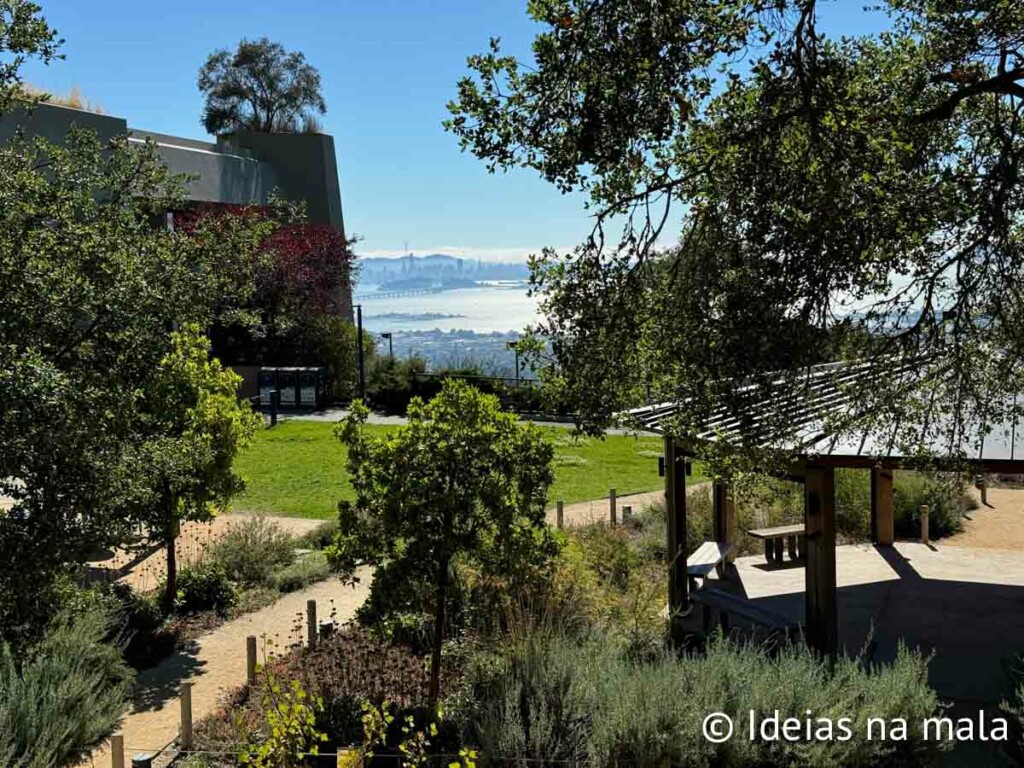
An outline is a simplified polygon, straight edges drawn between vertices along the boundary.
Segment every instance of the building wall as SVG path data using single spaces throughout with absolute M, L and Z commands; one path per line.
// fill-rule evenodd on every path
M 94 130 L 103 142 L 127 134 L 132 142 L 154 141 L 159 155 L 173 173 L 188 174 L 187 195 L 193 201 L 234 205 L 265 204 L 276 194 L 288 200 L 304 203 L 309 222 L 333 227 L 345 234 L 338 171 L 333 137 L 324 134 L 239 132 L 207 142 L 129 128 L 125 119 L 62 106 L 39 103 L 30 110 L 16 110 L 0 117 L 0 143 L 7 141 L 21 131 L 27 136 L 40 136 L 55 142 L 63 141 L 72 126 Z M 346 280 L 346 287 L 337 302 L 340 315 L 352 318 L 351 284 Z

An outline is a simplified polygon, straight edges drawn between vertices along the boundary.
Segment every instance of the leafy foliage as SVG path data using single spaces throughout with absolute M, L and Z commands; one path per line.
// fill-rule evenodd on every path
M 206 98 L 202 120 L 204 128 L 211 134 L 220 135 L 239 130 L 248 130 L 264 132 L 300 130 L 302 121 L 326 112 L 326 104 L 321 93 L 320 73 L 307 63 L 302 52 L 289 52 L 279 43 L 262 38 L 255 41 L 242 39 L 234 53 L 227 50 L 218 50 L 211 54 L 199 72 L 198 87 Z
M 7 566 L 0 575 L 0 630 L 6 638 L 38 634 L 42 616 L 53 603 L 52 580 L 64 563 L 82 560 L 90 551 L 131 540 L 141 513 L 148 515 L 157 475 L 183 487 L 190 481 L 163 463 L 153 427 L 167 427 L 176 419 L 154 407 L 156 396 L 178 397 L 181 392 L 167 366 L 199 350 L 171 339 L 170 327 L 207 327 L 220 307 L 234 302 L 244 281 L 232 267 L 247 260 L 265 233 L 265 224 L 242 219 L 201 225 L 193 232 L 168 231 L 151 223 L 180 205 L 180 185 L 170 178 L 151 145 L 135 145 L 122 138 L 103 146 L 92 132 L 72 129 L 62 146 L 42 140 L 9 142 L 0 148 L 0 277 L 6 286 L 0 299 L 0 476 L 0 492 L 15 497 L 15 507 L 0 518 L 0 554 Z M 226 412 L 228 392 L 221 388 L 205 397 L 198 410 L 176 416 L 178 427 Z M 219 450 L 239 423 L 219 421 L 226 431 L 189 437 L 203 457 Z
M 598 431 L 617 410 L 642 404 L 649 384 L 657 401 L 686 401 L 689 407 L 672 428 L 685 435 L 718 407 L 742 408 L 763 397 L 772 382 L 798 397 L 807 366 L 827 359 L 877 360 L 863 381 L 843 388 L 851 403 L 838 430 L 878 432 L 907 452 L 926 455 L 933 440 L 955 457 L 970 450 L 966 424 L 991 428 L 1014 409 L 1013 395 L 1022 390 L 1024 240 L 1021 161 L 1024 156 L 1024 7 L 1012 0 L 979 0 L 966 9 L 940 0 L 889 0 L 876 10 L 889 18 L 879 33 L 835 38 L 819 28 L 816 0 L 670 0 L 666 2 L 536 0 L 528 8 L 540 28 L 529 65 L 501 52 L 499 43 L 468 61 L 473 76 L 462 79 L 447 127 L 490 168 L 529 167 L 564 191 L 582 191 L 596 214 L 594 233 L 571 254 L 546 253 L 535 262 L 534 283 L 545 292 L 543 333 L 552 338 L 551 382 L 574 404 L 585 427 Z M 749 458 L 759 446 L 786 449 L 796 428 L 783 410 L 759 416 L 739 450 Z M 680 228 L 679 245 L 663 245 Z
M 60 57 L 59 50 L 62 42 L 41 14 L 41 9 L 38 4 L 24 0 L 0 0 L 0 53 L 3 59 L 0 63 L 0 114 L 5 114 L 11 107 L 26 99 L 18 71 L 28 57 L 47 63 Z
M 16 657 L 8 644 L 0 645 L 0 763 L 11 768 L 48 768 L 52 766 L 74 764 L 113 730 L 127 708 L 133 676 L 121 658 L 120 648 L 106 640 L 109 628 L 107 615 L 98 609 L 72 615 L 62 615 L 45 637 L 30 653 Z
M 184 567 L 178 576 L 175 609 L 178 614 L 185 615 L 199 613 L 205 611 L 214 611 L 223 616 L 238 603 L 238 593 L 223 569 L 215 564 L 204 564 Z
M 890 761 L 905 765 L 928 765 L 942 745 L 924 740 L 921 730 L 922 718 L 938 714 L 940 704 L 926 680 L 927 661 L 903 648 L 892 665 L 871 667 L 846 657 L 832 665 L 799 645 L 787 646 L 772 654 L 756 646 L 712 639 L 705 654 L 676 657 L 665 651 L 640 662 L 630 657 L 617 639 L 596 631 L 581 639 L 543 633 L 527 634 L 498 649 L 493 657 L 480 656 L 468 676 L 479 701 L 468 735 L 491 765 L 514 765 L 529 760 L 552 765 L 562 761 L 604 765 L 616 762 L 651 768 L 663 765 L 867 765 Z M 853 736 L 849 741 L 730 739 L 717 746 L 703 737 L 700 725 L 709 712 L 725 712 L 739 725 L 747 721 L 750 711 L 771 714 L 777 709 L 783 717 L 831 718 L 850 717 Z M 906 718 L 909 736 L 904 743 L 865 738 L 867 717 Z
M 151 514 L 150 527 L 161 533 L 167 549 L 167 574 L 165 602 L 169 613 L 177 591 L 175 568 L 174 543 L 181 521 L 202 521 L 210 519 L 216 511 L 225 510 L 231 498 L 244 487 L 232 469 L 232 463 L 239 450 L 250 441 L 261 421 L 246 403 L 240 402 L 237 393 L 240 377 L 209 356 L 210 343 L 194 325 L 171 335 L 173 349 L 161 362 L 143 404 L 145 441 L 138 453 L 148 466 L 149 487 L 140 500 L 141 515 Z
M 266 729 L 262 739 L 254 744 L 244 744 L 239 754 L 239 764 L 256 768 L 299 768 L 307 764 L 307 755 L 318 755 L 319 743 L 326 740 L 326 736 L 316 728 L 316 715 L 324 708 L 321 698 L 309 696 L 299 681 L 294 679 L 286 686 L 281 685 L 274 676 L 270 667 L 265 667 L 264 673 L 267 677 L 262 703 Z
M 434 652 L 432 660 L 432 690 L 436 697 L 450 570 L 458 557 L 476 563 L 485 574 L 512 579 L 526 578 L 557 549 L 544 519 L 547 488 L 553 478 L 550 463 L 554 450 L 534 425 L 517 423 L 514 415 L 500 411 L 497 400 L 457 381 L 448 381 L 438 396 L 426 404 L 416 398 L 410 403 L 408 424 L 378 438 L 370 438 L 362 429 L 368 410 L 358 402 L 349 418 L 339 425 L 338 436 L 349 448 L 348 466 L 357 501 L 339 504 L 340 534 L 327 556 L 343 575 L 352 576 L 361 562 L 375 566 L 370 601 L 386 611 L 417 610 L 417 589 L 428 588 L 434 593 Z

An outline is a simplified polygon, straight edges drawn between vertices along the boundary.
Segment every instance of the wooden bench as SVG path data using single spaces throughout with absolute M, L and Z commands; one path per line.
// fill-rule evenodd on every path
M 696 591 L 691 595 L 693 602 L 701 604 L 703 625 L 705 633 L 709 633 L 712 625 L 712 611 L 717 610 L 719 618 L 719 623 L 724 633 L 729 634 L 731 617 L 744 619 L 755 625 L 789 637 L 800 630 L 800 624 L 770 610 L 758 605 L 743 597 L 705 585 L 702 589 Z
M 804 524 L 796 524 L 746 531 L 750 536 L 764 541 L 766 559 L 769 564 L 773 562 L 782 563 L 783 559 L 783 543 L 785 542 L 792 560 L 804 557 L 806 552 L 806 537 Z
M 696 551 L 687 557 L 687 575 L 691 585 L 691 590 L 697 590 L 696 579 L 705 579 L 713 569 L 717 569 L 720 576 L 723 572 L 722 563 L 733 551 L 733 544 L 708 541 L 702 544 Z

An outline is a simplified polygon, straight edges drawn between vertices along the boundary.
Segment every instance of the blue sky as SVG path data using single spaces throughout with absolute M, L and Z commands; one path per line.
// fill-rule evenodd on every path
M 363 254 L 398 254 L 407 247 L 417 253 L 440 251 L 490 260 L 519 260 L 545 246 L 565 248 L 579 241 L 590 228 L 581 197 L 562 195 L 528 171 L 489 175 L 480 161 L 459 151 L 456 140 L 440 127 L 458 78 L 466 72 L 465 56 L 485 50 L 489 36 L 501 36 L 508 51 L 526 54 L 536 29 L 526 15 L 526 0 L 352 0 L 312 2 L 251 0 L 244 3 L 132 0 L 38 0 L 51 24 L 65 38 L 64 59 L 46 67 L 32 63 L 23 72 L 29 83 L 60 94 L 77 85 L 84 97 L 139 128 L 197 138 L 207 138 L 199 120 L 202 103 L 195 86 L 196 73 L 210 51 L 235 45 L 240 38 L 272 37 L 289 49 L 300 49 L 321 72 L 328 112 L 322 123 L 335 138 L 347 230 L 364 238 L 358 249 Z M 853 34 L 873 23 L 863 15 L 861 0 L 839 0 L 823 11 L 829 31 Z

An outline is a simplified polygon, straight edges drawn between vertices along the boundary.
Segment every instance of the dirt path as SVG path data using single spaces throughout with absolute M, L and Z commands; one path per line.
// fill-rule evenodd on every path
M 969 547 L 983 549 L 1016 550 L 1024 550 L 1024 489 L 998 488 L 989 488 L 987 495 L 988 506 L 982 505 L 968 513 L 968 519 L 965 523 L 963 531 L 942 541 L 942 545 Z M 975 493 L 975 497 L 980 501 L 980 497 Z
M 584 525 L 600 521 L 608 522 L 610 518 L 610 509 L 608 496 L 600 499 L 573 503 L 564 506 L 563 520 L 566 526 L 573 526 Z M 622 510 L 624 506 L 631 506 L 634 514 L 638 514 L 645 505 L 661 501 L 664 497 L 664 491 L 659 490 L 617 497 L 617 512 L 620 522 L 622 518 Z M 547 519 L 549 524 L 557 524 L 557 509 L 553 506 L 547 510 Z
M 147 557 L 138 560 L 139 555 L 121 550 L 106 553 L 106 557 L 89 563 L 97 577 L 103 577 L 103 571 L 115 571 L 119 572 L 134 560 L 138 559 L 131 567 L 129 571 L 118 577 L 120 581 L 129 584 L 138 591 L 145 592 L 156 589 L 166 573 L 166 553 L 159 548 Z M 176 542 L 176 551 L 179 568 L 192 564 L 201 563 L 207 547 L 222 536 L 232 527 L 249 517 L 249 513 L 221 514 L 208 523 L 185 523 Z M 303 534 L 315 529 L 325 521 L 319 520 L 267 515 L 267 519 L 277 524 L 282 530 L 295 536 Z
M 316 599 L 320 617 L 343 622 L 352 618 L 357 607 L 364 601 L 369 589 L 368 573 L 363 573 L 364 580 L 356 587 L 345 587 L 335 578 L 284 597 L 275 604 L 227 623 L 196 641 L 188 650 L 179 652 L 152 669 L 141 672 L 136 682 L 133 706 L 125 718 L 119 732 L 123 734 L 126 751 L 125 765 L 130 765 L 132 754 L 140 752 L 155 754 L 177 738 L 180 720 L 179 687 L 181 680 L 193 682 L 192 696 L 193 720 L 197 721 L 217 708 L 224 692 L 245 682 L 246 638 L 251 635 L 257 636 L 258 658 L 262 659 L 265 647 L 264 639 L 270 639 L 279 649 L 301 637 L 307 600 Z M 109 768 L 111 760 L 107 744 L 82 765 Z

